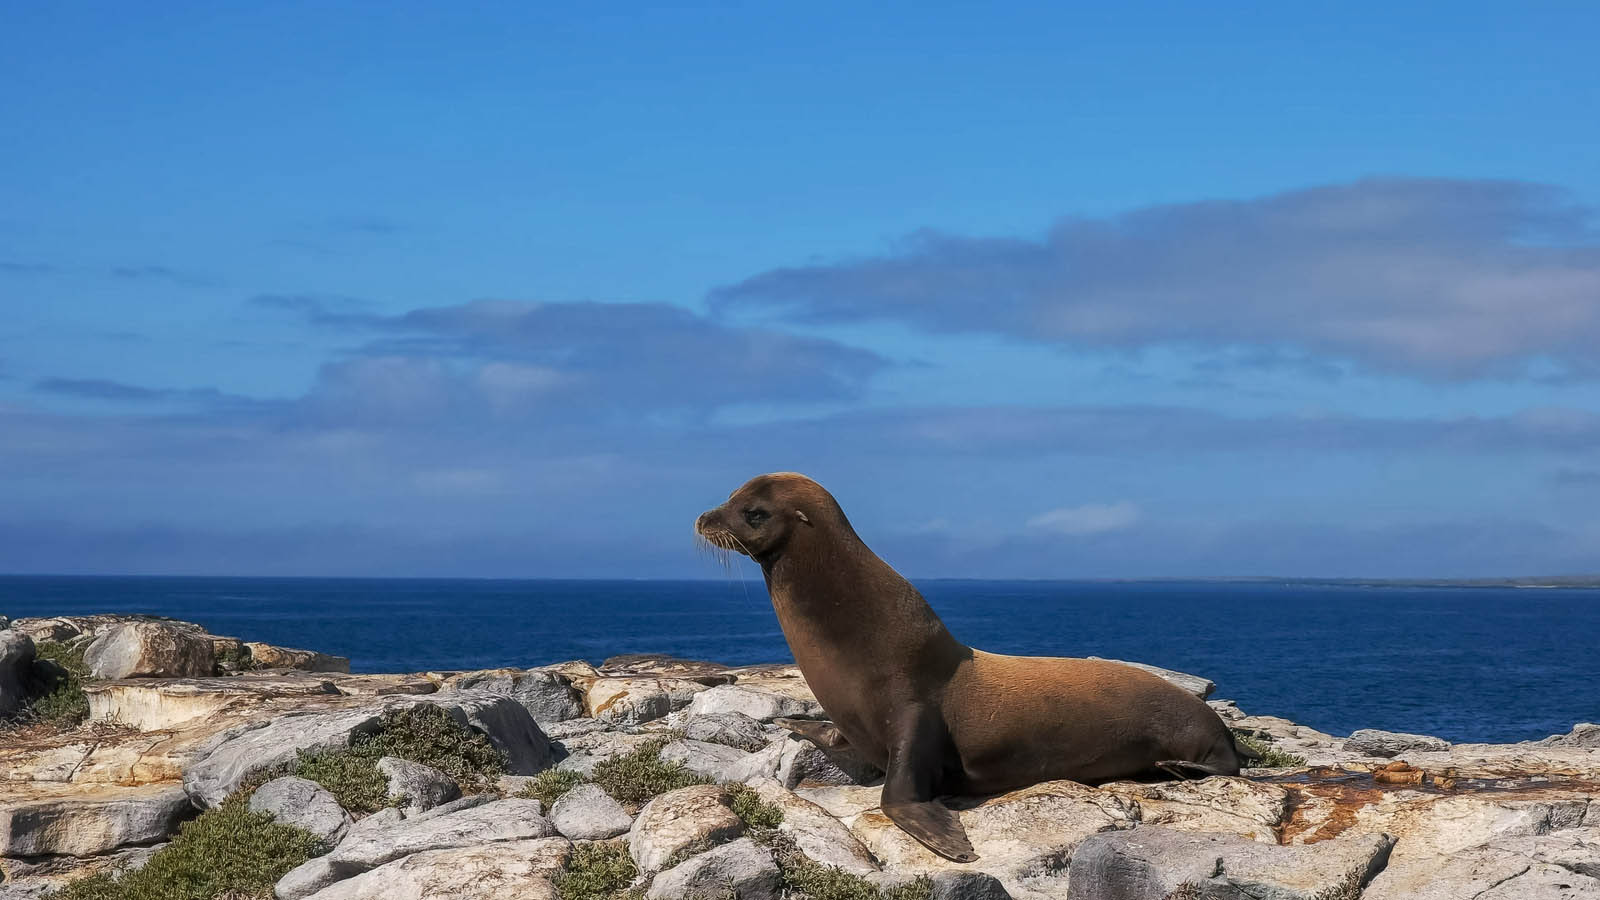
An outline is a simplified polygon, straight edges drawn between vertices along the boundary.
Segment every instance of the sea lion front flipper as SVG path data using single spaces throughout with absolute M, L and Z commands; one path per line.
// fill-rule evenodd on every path
M 933 852 L 956 862 L 975 862 L 978 858 L 957 815 L 937 800 L 938 780 L 948 739 L 942 720 L 934 711 L 925 709 L 913 712 L 898 725 L 892 741 L 880 808 L 899 827 Z
M 772 721 L 776 724 L 811 741 L 822 749 L 841 751 L 849 749 L 849 743 L 831 721 L 788 718 L 777 718 Z

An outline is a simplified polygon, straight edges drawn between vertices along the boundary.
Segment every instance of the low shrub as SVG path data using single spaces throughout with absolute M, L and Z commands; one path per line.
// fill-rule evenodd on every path
M 1306 759 L 1302 756 L 1282 751 L 1271 744 L 1245 732 L 1234 730 L 1233 734 L 1240 745 L 1258 754 L 1262 758 L 1254 761 L 1245 760 L 1251 767 L 1272 768 L 1294 768 L 1306 765 Z
M 932 900 L 933 882 L 926 876 L 919 876 L 908 882 L 890 888 L 881 888 L 860 876 L 815 862 L 802 854 L 787 834 L 778 831 L 769 835 L 768 842 L 781 873 L 784 897 L 814 900 Z
M 537 775 L 516 793 L 517 797 L 540 800 L 547 814 L 557 801 L 570 790 L 584 783 L 585 779 L 580 773 L 555 769 L 548 769 Z
M 758 840 L 778 827 L 783 822 L 783 810 L 774 804 L 763 801 L 754 789 L 743 783 L 734 782 L 727 785 L 732 809 L 744 823 L 753 838 Z
M 241 900 L 272 900 L 274 884 L 288 871 L 324 850 L 319 840 L 306 831 L 274 822 L 270 815 L 250 812 L 244 791 L 183 826 L 171 844 L 155 853 L 143 868 L 119 876 L 99 875 L 74 882 L 49 896 L 53 900 L 214 900 L 224 896 Z
M 659 752 L 670 740 L 666 738 L 657 738 L 643 743 L 630 752 L 597 763 L 591 779 L 616 800 L 625 804 L 640 804 L 659 794 L 697 784 L 709 784 L 711 780 L 687 770 L 681 762 L 660 760 Z
M 42 641 L 35 644 L 35 660 L 27 687 L 28 698 L 24 709 L 18 717 L 18 721 L 25 724 L 41 724 L 57 728 L 70 728 L 78 725 L 87 719 L 89 712 L 88 700 L 83 687 L 90 674 L 83 656 L 85 645 L 81 642 L 74 645 L 53 641 Z
M 573 847 L 564 871 L 555 878 L 554 885 L 559 900 L 635 900 L 642 895 L 642 891 L 628 889 L 639 873 L 625 846 L 618 843 L 581 843 Z

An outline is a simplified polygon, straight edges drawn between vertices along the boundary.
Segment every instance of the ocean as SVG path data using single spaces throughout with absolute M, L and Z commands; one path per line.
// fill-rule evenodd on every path
M 1217 683 L 1216 697 L 1236 700 L 1248 713 L 1280 715 L 1339 736 L 1364 727 L 1432 734 L 1455 741 L 1513 742 L 1565 732 L 1577 721 L 1600 721 L 1600 590 L 1285 583 L 998 581 L 927 580 L 916 583 L 959 640 L 987 651 L 1029 655 L 1098 656 L 1145 662 L 1208 677 Z M 198 622 L 215 633 L 348 656 L 356 672 L 398 672 L 537 665 L 577 658 L 598 662 L 617 653 L 654 652 L 734 664 L 787 661 L 791 658 L 759 577 L 713 581 L 666 581 L 0 576 L 0 613 L 12 617 L 136 611 Z

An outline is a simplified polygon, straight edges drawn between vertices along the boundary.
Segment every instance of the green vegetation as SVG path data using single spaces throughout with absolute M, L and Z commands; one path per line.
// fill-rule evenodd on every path
M 585 843 L 574 846 L 564 871 L 554 879 L 554 884 L 559 900 L 635 900 L 643 895 L 641 890 L 629 890 L 629 886 L 638 875 L 638 871 L 625 846 L 619 842 L 611 843 Z
M 215 654 L 216 667 L 219 674 L 242 673 L 251 671 L 257 667 L 253 659 L 250 649 L 246 646 L 241 644 L 226 646 Z
M 35 644 L 36 657 L 27 689 L 29 698 L 25 708 L 17 718 L 22 724 L 40 724 L 57 728 L 71 728 L 88 719 L 89 707 L 83 685 L 89 678 L 89 670 L 83 659 L 84 643 L 72 645 L 54 641 L 42 641 Z
M 1237 742 L 1244 747 L 1260 755 L 1260 759 L 1252 762 L 1245 760 L 1251 767 L 1270 768 L 1295 768 L 1305 766 L 1307 761 L 1304 757 L 1282 751 L 1271 744 L 1245 732 L 1234 729 L 1233 733 Z
M 378 760 L 389 755 L 433 767 L 455 779 L 465 793 L 490 790 L 504 770 L 506 761 L 487 738 L 456 721 L 448 712 L 434 705 L 420 705 L 414 708 L 388 711 L 382 717 L 376 733 L 357 737 L 350 747 L 301 753 L 293 763 L 257 773 L 246 784 L 247 789 L 281 776 L 294 775 L 314 781 L 330 792 L 345 809 L 355 814 L 375 812 L 394 803 L 387 795 L 388 781 L 377 769 Z
M 883 889 L 861 877 L 811 860 L 801 852 L 786 832 L 769 831 L 763 841 L 772 851 L 781 873 L 784 897 L 814 900 L 931 900 L 933 888 L 932 882 L 926 875 L 897 886 Z
M 536 776 L 516 793 L 516 797 L 540 800 L 547 814 L 557 800 L 569 791 L 585 782 L 583 776 L 575 772 L 553 769 L 547 769 Z
M 659 759 L 659 752 L 671 739 L 657 738 L 643 743 L 630 752 L 603 761 L 596 765 L 592 780 L 619 802 L 626 804 L 640 804 L 659 794 L 693 785 L 711 783 L 710 779 L 698 775 L 686 769 L 681 762 L 669 762 Z
M 742 783 L 734 782 L 727 785 L 732 809 L 744 823 L 752 838 L 759 841 L 779 826 L 783 820 L 783 812 L 777 805 L 763 801 L 754 789 Z
M 317 839 L 303 830 L 275 823 L 270 815 L 249 812 L 246 792 L 241 792 L 183 826 L 170 845 L 155 853 L 144 868 L 118 876 L 99 875 L 78 881 L 49 896 L 53 900 L 214 900 L 223 896 L 235 900 L 271 900 L 273 886 L 286 872 L 324 850 Z

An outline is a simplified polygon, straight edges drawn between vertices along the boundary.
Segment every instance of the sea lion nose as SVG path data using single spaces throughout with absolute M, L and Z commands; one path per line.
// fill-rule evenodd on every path
M 700 515 L 697 519 L 695 525 L 696 532 L 702 533 L 706 531 L 711 522 L 716 510 L 710 510 Z

